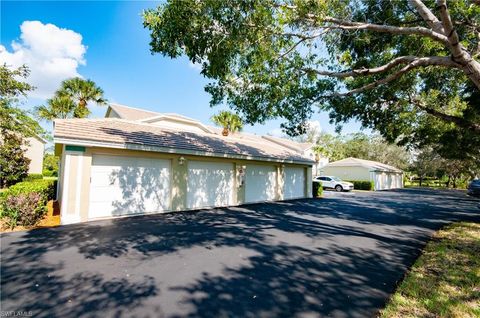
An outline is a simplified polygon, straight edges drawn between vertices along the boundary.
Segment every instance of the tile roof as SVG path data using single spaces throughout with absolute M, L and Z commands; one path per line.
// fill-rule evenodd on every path
M 161 147 L 219 154 L 237 155 L 277 160 L 282 160 L 313 163 L 310 159 L 306 158 L 295 152 L 259 137 L 255 138 L 245 138 L 241 136 L 232 135 L 225 137 L 214 134 L 188 132 L 168 129 L 153 125 L 113 118 L 105 118 L 101 119 L 60 119 L 54 121 L 54 139 L 58 139 L 78 141 L 89 141 L 122 145 L 132 144 L 146 146 Z
M 389 165 L 374 161 L 355 158 L 350 157 L 344 159 L 329 163 L 326 167 L 340 167 L 345 166 L 343 167 L 354 166 L 359 166 L 371 169 L 376 171 L 399 172 L 403 172 L 403 171 L 395 167 Z
M 278 143 L 292 149 L 294 149 L 298 151 L 304 151 L 309 149 L 312 148 L 313 144 L 312 143 L 304 142 L 297 142 L 289 139 L 276 137 L 267 135 L 268 136 L 262 136 L 262 138 Z

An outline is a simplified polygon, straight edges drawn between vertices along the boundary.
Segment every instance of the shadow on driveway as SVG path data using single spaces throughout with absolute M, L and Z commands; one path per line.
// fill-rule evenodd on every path
M 372 317 L 383 305 L 434 230 L 454 220 L 480 220 L 477 202 L 456 191 L 406 190 L 338 195 L 323 199 L 307 199 L 192 212 L 134 217 L 1 235 L 1 298 L 3 311 L 31 311 L 35 317 L 73 316 L 78 317 L 103 316 L 180 317 L 258 317 L 299 316 Z

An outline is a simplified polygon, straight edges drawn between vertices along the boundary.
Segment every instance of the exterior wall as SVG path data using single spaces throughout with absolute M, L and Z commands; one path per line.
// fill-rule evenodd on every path
M 45 147 L 43 142 L 36 138 L 31 137 L 26 139 L 29 144 L 26 148 L 25 156 L 31 160 L 28 173 L 41 174 L 43 170 L 43 165 L 44 149 Z
M 322 172 L 321 175 L 331 176 L 335 176 L 340 178 L 344 180 L 353 180 L 374 181 L 371 178 L 370 172 L 368 168 L 354 166 L 352 167 L 334 167 L 326 166 L 321 169 Z
M 215 162 L 224 162 L 233 163 L 235 172 L 233 200 L 235 205 L 245 203 L 245 172 L 248 164 L 277 166 L 277 179 L 275 200 L 283 200 L 284 170 L 284 165 L 280 163 L 266 162 L 250 160 L 240 160 L 224 158 L 171 154 L 129 150 L 91 147 L 86 148 L 84 152 L 67 150 L 64 146 L 61 155 L 61 166 L 59 182 L 59 198 L 61 209 L 61 219 L 63 224 L 88 221 L 91 167 L 93 155 L 99 154 L 106 155 L 129 156 L 149 158 L 166 159 L 171 160 L 172 173 L 171 196 L 171 211 L 187 210 L 187 188 L 188 160 Z M 305 197 L 311 197 L 311 167 L 304 165 L 298 165 L 304 167 L 306 176 Z
M 306 174 L 305 172 L 306 180 L 305 179 L 306 184 L 305 188 L 306 194 L 305 192 L 305 197 L 310 198 L 312 198 L 313 195 L 312 194 L 313 189 L 312 188 L 312 167 L 306 167 Z

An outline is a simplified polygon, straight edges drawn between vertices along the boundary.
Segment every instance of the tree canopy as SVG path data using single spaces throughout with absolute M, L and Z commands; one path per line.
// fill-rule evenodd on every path
M 212 81 L 205 88 L 212 95 L 211 104 L 217 105 L 225 102 L 242 116 L 247 123 L 255 123 L 274 118 L 284 118 L 283 128 L 290 136 L 304 133 L 306 120 L 318 109 L 330 112 L 331 121 L 339 126 L 348 120 L 357 119 L 363 126 L 377 130 L 388 140 L 419 147 L 436 144 L 445 155 L 480 157 L 480 105 L 478 96 L 480 85 L 480 5 L 478 1 L 414 0 L 404 1 L 382 0 L 223 0 L 170 0 L 158 7 L 144 12 L 144 25 L 151 33 L 151 51 L 173 58 L 185 55 L 194 63 L 201 64 L 202 74 Z

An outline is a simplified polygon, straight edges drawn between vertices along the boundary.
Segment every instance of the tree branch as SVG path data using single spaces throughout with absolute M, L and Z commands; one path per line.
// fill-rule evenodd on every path
M 446 45 L 449 45 L 448 38 L 444 35 L 436 32 L 424 27 L 401 27 L 386 25 L 382 25 L 364 22 L 355 22 L 343 20 L 331 17 L 318 17 L 311 15 L 306 15 L 310 17 L 312 22 L 325 22 L 334 24 L 325 26 L 319 25 L 316 27 L 323 28 L 337 29 L 348 30 L 365 30 L 378 32 L 382 33 L 386 33 L 404 35 L 416 35 L 425 36 L 431 38 L 436 41 L 440 42 Z
M 386 33 L 409 35 L 417 35 L 426 36 L 445 44 L 448 44 L 448 40 L 445 35 L 424 27 L 401 27 L 386 25 L 381 25 L 364 22 L 356 22 L 334 18 L 328 16 L 322 17 L 312 14 L 307 13 L 305 16 L 306 20 L 314 23 L 323 22 L 333 23 L 336 26 L 330 26 L 314 25 L 319 28 L 329 28 L 334 29 L 334 28 L 346 30 L 354 29 L 357 30 L 367 30 Z M 289 10 L 296 10 L 298 6 L 281 4 L 276 4 L 275 7 L 277 7 Z
M 397 66 L 401 64 L 410 63 L 418 61 L 419 65 L 417 66 L 439 66 L 458 67 L 460 66 L 447 57 L 439 57 L 435 56 L 422 58 L 414 56 L 402 56 L 394 59 L 388 63 L 384 65 L 378 67 L 370 68 L 365 68 L 348 71 L 339 72 L 335 72 L 325 71 L 307 68 L 302 69 L 303 71 L 308 72 L 313 72 L 319 75 L 340 78 L 354 77 L 363 76 L 386 72 Z
M 454 123 L 458 126 L 472 131 L 480 134 L 480 124 L 471 122 L 461 117 L 446 114 L 426 106 L 420 101 L 414 98 L 410 98 L 410 103 L 411 103 L 420 109 L 431 115 L 440 119 L 444 121 Z
M 409 2 L 417 11 L 420 15 L 428 24 L 432 29 L 434 31 L 441 34 L 445 34 L 444 29 L 442 24 L 434 14 L 425 5 L 421 0 L 409 0 Z
M 476 86 L 480 89 L 480 63 L 474 60 L 471 55 L 467 53 L 466 49 L 464 47 L 460 42 L 458 34 L 455 29 L 446 5 L 446 0 L 437 0 L 437 9 L 439 10 L 442 23 L 449 43 L 449 47 L 452 54 L 452 59 L 463 66 L 463 70 L 468 77 L 474 82 Z

